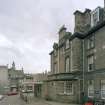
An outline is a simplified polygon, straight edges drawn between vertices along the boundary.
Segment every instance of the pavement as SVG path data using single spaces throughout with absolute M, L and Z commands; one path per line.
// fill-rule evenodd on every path
M 26 104 L 29 105 L 78 105 L 80 104 L 76 104 L 64 103 L 52 101 L 47 101 L 43 99 L 35 98 L 34 98 L 30 101 L 28 101 L 30 102 Z
M 37 98 L 30 98 L 28 102 L 26 102 L 22 99 L 21 99 L 19 95 L 16 95 L 12 96 L 5 96 L 5 98 L 4 99 L 0 101 L 0 105 L 79 105 L 77 104 L 71 104 L 63 103 L 52 101 L 47 101 L 43 99 Z
M 77 104 L 73 104 L 67 103 L 63 103 L 52 101 L 47 101 L 45 102 L 49 105 L 79 105 Z
M 4 98 L 0 101 L 0 105 L 26 105 L 26 104 L 23 100 L 22 101 L 18 95 L 15 95 L 11 96 L 4 96 Z

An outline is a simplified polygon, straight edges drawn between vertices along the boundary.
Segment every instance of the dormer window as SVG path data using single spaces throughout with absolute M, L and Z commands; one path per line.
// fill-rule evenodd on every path
M 92 27 L 96 25 L 97 25 L 98 21 L 99 23 L 100 17 L 100 7 L 96 8 L 93 12 L 92 10 L 91 17 L 91 25 Z
M 67 50 L 70 46 L 69 40 L 66 40 L 66 48 Z

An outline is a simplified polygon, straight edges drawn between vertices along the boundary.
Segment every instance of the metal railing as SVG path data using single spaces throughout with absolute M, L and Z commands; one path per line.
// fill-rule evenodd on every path
M 100 91 L 101 99 L 95 99 L 94 101 L 94 105 L 105 105 L 105 99 L 104 101 L 105 97 L 105 90 L 102 90 Z
M 94 105 L 105 105 L 105 102 L 102 100 L 95 100 Z
M 101 90 L 101 98 L 104 99 L 105 99 L 105 90 Z

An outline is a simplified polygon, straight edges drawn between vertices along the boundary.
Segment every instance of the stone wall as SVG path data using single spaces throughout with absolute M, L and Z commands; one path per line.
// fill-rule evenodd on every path
M 72 40 L 72 70 L 70 71 L 82 71 L 82 65 L 83 59 L 82 61 L 83 57 L 83 49 L 82 40 L 81 40 L 77 38 L 76 38 Z

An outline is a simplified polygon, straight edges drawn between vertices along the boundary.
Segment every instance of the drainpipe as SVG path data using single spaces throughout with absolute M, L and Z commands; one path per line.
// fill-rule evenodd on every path
M 57 70 L 58 74 L 60 72 L 59 69 L 59 51 L 60 49 L 58 47 L 58 72 Z
M 83 75 L 82 73 L 83 77 L 83 93 L 85 89 L 84 85 L 85 83 L 85 67 L 84 63 L 85 59 L 85 53 L 84 42 L 84 38 L 83 40 L 83 44 L 82 42 L 83 46 Z
M 70 59 L 71 57 L 70 61 L 71 59 L 70 64 L 70 68 L 72 72 L 72 40 L 71 42 L 71 50 L 70 57 L 71 55 Z

